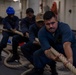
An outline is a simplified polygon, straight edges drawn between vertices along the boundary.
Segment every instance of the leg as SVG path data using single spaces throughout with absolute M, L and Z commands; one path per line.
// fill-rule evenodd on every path
M 42 50 L 40 49 L 40 50 L 37 50 L 33 53 L 33 62 L 34 62 L 34 68 L 28 73 L 26 75 L 42 75 L 43 74 L 44 68 L 46 64 L 50 63 L 51 64 L 55 65 L 55 62 L 47 58 Z M 53 66 L 54 68 L 53 69 L 51 68 L 52 69 L 52 75 L 58 75 L 55 68 L 56 68 L 56 66 Z M 53 62 L 54 62 L 54 63 Z M 54 71 L 53 71 L 54 70 Z
M 14 36 L 13 36 L 12 40 L 12 44 L 13 56 L 18 56 L 17 49 L 18 45 L 20 41 L 19 39 L 23 37 L 20 37 L 22 36 L 16 35 Z
M 56 62 L 52 60 L 47 58 L 42 50 L 41 49 L 34 52 L 34 58 L 33 56 L 34 60 L 34 65 L 35 67 L 43 69 L 47 63 L 49 66 L 50 66 L 52 75 L 58 75 L 57 71 L 56 70 Z
M 4 50 L 2 49 L 6 47 L 9 36 L 10 35 L 6 32 L 3 32 L 3 37 L 0 43 L 0 60 L 1 58 L 1 51 Z
M 38 68 L 44 68 L 46 64 L 57 64 L 52 60 L 47 58 L 43 51 L 40 49 L 36 51 L 33 53 L 34 66 Z M 54 63 L 51 63 L 52 62 Z
M 53 74 L 50 75 L 58 75 L 57 71 L 56 70 L 56 62 L 52 60 L 50 64 L 49 62 L 48 65 L 49 65 L 51 69 L 51 73 Z
M 26 58 L 33 64 L 33 55 L 34 51 L 35 51 L 41 47 L 37 45 L 36 45 L 31 42 L 27 42 L 29 43 L 23 45 L 22 47 L 21 45 L 21 50 L 25 57 Z
M 13 35 L 12 44 L 13 56 L 9 61 L 8 59 L 8 62 L 12 62 L 16 60 L 19 60 L 20 58 L 18 54 L 17 50 L 19 43 L 25 41 L 26 39 L 26 38 L 19 35 L 15 35 L 14 37 Z

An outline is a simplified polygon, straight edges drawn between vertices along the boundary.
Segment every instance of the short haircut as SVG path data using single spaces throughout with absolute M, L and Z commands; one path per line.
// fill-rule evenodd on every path
M 43 16 L 44 21 L 45 20 L 48 20 L 52 18 L 52 17 L 56 17 L 56 15 L 51 11 L 46 11 Z
M 34 13 L 34 10 L 31 8 L 27 8 L 26 10 L 26 14 L 30 13 L 28 12 Z

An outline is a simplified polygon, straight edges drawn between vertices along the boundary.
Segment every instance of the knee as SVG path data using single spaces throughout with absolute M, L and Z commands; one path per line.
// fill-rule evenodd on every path
M 40 55 L 38 51 L 35 51 L 33 54 L 34 57 L 39 57 Z
M 28 49 L 25 44 L 21 46 L 21 50 L 23 53 L 27 53 L 28 51 Z
M 12 40 L 13 42 L 17 41 L 17 40 L 16 36 L 13 36 Z

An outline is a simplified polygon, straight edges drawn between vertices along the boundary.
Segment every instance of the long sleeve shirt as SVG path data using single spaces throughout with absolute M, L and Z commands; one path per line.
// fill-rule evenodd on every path
M 29 31 L 29 27 L 33 24 L 35 23 L 35 17 L 34 15 L 32 19 L 30 19 L 27 17 L 26 17 L 23 19 L 22 20 L 20 26 L 22 33 L 30 32 Z
M 3 21 L 3 28 L 10 30 L 12 28 L 13 29 L 17 29 L 18 31 L 19 27 L 19 18 L 16 16 L 11 17 L 13 18 L 9 18 L 8 16 L 4 18 Z
M 35 39 L 36 38 L 38 38 L 38 30 L 39 32 L 40 28 L 38 28 L 36 24 L 32 24 L 34 25 L 30 26 L 29 31 L 29 39 L 32 43 Z

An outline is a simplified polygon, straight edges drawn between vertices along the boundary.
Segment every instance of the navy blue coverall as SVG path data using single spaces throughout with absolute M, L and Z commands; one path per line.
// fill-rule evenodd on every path
M 52 62 L 50 61 L 52 60 L 47 57 L 46 56 L 44 53 L 44 51 L 50 49 L 52 47 L 58 51 L 59 52 L 65 55 L 63 47 L 63 43 L 66 42 L 71 42 L 71 46 L 73 54 L 73 64 L 76 68 L 76 41 L 75 36 L 69 26 L 69 25 L 66 24 L 61 22 L 58 22 L 58 27 L 55 33 L 55 35 L 54 35 L 50 32 L 47 31 L 45 26 L 42 28 L 40 30 L 38 34 L 38 37 L 41 44 L 41 50 L 39 50 L 35 51 L 34 56 L 34 64 L 36 68 L 44 68 L 44 67 L 48 62 Z M 41 54 L 39 53 L 42 52 Z
M 33 53 L 37 50 L 41 48 L 42 47 L 38 44 L 33 43 L 35 40 L 35 38 L 38 38 L 38 32 L 40 29 L 40 27 L 39 29 L 35 23 L 34 25 L 30 26 L 29 31 L 29 40 L 30 40 L 26 45 L 25 43 L 22 47 L 21 45 L 21 50 L 25 57 L 26 58 L 33 64 Z
M 15 35 L 12 40 L 12 44 L 13 54 L 14 57 L 18 56 L 17 49 L 17 48 L 19 44 L 19 43 L 24 42 L 26 42 L 26 44 L 29 40 L 29 38 L 18 35 Z M 25 34 L 27 31 L 29 34 L 29 27 L 33 24 L 35 23 L 35 16 L 33 16 L 32 19 L 30 19 L 27 17 L 26 17 L 23 19 L 22 20 L 20 24 L 21 32 L 25 35 L 23 36 L 27 36 Z
M 19 18 L 16 16 L 14 16 L 11 18 L 8 16 L 4 18 L 3 21 L 3 28 L 8 30 L 12 29 L 10 28 L 18 30 L 19 28 Z M 6 47 L 8 39 L 9 39 L 9 36 L 11 36 L 15 35 L 15 33 L 4 31 L 2 31 L 2 35 L 3 35 L 2 39 L 0 43 L 0 54 L 1 56 L 1 51 L 4 50 L 2 49 Z

